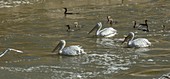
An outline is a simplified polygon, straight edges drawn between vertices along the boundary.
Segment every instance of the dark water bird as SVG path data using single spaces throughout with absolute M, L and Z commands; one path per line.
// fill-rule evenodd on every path
M 112 16 L 107 16 L 107 23 L 111 24 L 109 25 L 117 24 L 118 22 L 113 20 L 111 17 Z
M 147 21 L 146 19 L 144 24 L 138 24 L 137 26 L 136 21 L 132 21 L 134 22 L 134 24 L 133 28 L 138 28 L 136 29 L 144 31 L 149 32 L 149 28 L 147 22 Z
M 165 25 L 162 25 L 162 30 L 164 33 L 166 28 Z
M 126 38 L 125 36 L 124 42 L 123 40 L 122 44 L 127 41 L 127 46 L 130 47 L 140 48 L 141 47 L 147 47 L 151 46 L 151 42 L 150 42 L 145 38 L 140 38 L 134 39 L 135 35 L 133 32 L 130 32 Z
M 3 52 L 0 54 L 0 57 L 4 56 L 5 54 L 11 51 L 14 51 L 19 53 L 23 53 L 24 52 L 16 49 L 10 48 L 9 48 L 7 49 Z
M 102 29 L 102 23 L 100 22 L 98 22 L 94 28 L 87 34 L 89 34 L 95 30 L 96 29 L 97 29 L 95 33 L 96 36 L 107 37 L 112 37 L 116 35 L 117 34 L 117 30 L 113 29 L 115 28 L 110 27 Z
M 73 29 L 71 29 L 70 25 L 66 25 L 67 29 L 67 32 L 72 32 L 80 30 L 81 29 L 75 26 L 75 28 Z
M 164 32 L 169 33 L 170 32 L 169 27 L 168 29 L 165 25 L 161 25 L 161 31 L 159 32 Z
M 86 54 L 86 51 L 85 53 L 83 48 L 82 50 L 82 47 L 78 45 L 73 45 L 68 47 L 64 47 L 66 46 L 66 41 L 64 40 L 60 40 L 60 41 L 56 47 L 52 50 L 52 54 L 53 53 L 58 49 L 58 54 L 63 55 L 68 55 L 72 56 L 79 55 Z
M 67 29 L 67 32 L 72 32 L 76 30 L 72 29 L 71 29 L 70 25 L 66 25 Z
M 65 11 L 64 12 L 65 15 L 74 14 L 80 14 L 78 13 L 70 13 L 66 11 L 68 11 L 67 8 L 64 8 Z
M 125 3 L 124 2 L 124 0 L 121 0 L 121 4 Z
M 76 28 L 83 28 L 83 26 L 78 23 L 80 22 L 74 22 L 75 29 Z

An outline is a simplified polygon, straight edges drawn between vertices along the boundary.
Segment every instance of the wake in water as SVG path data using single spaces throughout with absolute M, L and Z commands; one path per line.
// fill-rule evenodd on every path
M 3 0 L 1 1 L 0 2 L 0 8 L 6 8 L 15 7 L 25 4 L 31 4 L 39 2 L 38 3 L 45 1 L 43 0 Z

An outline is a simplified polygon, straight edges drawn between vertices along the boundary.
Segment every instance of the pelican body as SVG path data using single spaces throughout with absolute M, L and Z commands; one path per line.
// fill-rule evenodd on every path
M 64 40 L 60 40 L 59 44 L 53 49 L 52 53 L 56 52 L 54 51 L 58 49 L 59 51 L 57 52 L 61 55 L 68 55 L 73 56 L 77 55 L 86 54 L 86 51 L 85 53 L 81 46 L 77 45 L 69 46 L 70 47 L 65 47 L 66 43 L 66 41 Z
M 96 33 L 96 36 L 108 37 L 112 37 L 116 35 L 117 34 L 117 30 L 116 30 L 111 27 L 107 28 L 105 28 L 101 30 L 102 27 L 102 23 L 100 22 L 98 23 L 97 23 L 95 27 L 89 32 L 89 34 L 95 30 L 96 29 L 97 29 L 95 33 Z
M 140 38 L 134 39 L 134 33 L 132 32 L 130 32 L 127 37 L 125 37 L 124 41 L 122 43 L 126 42 L 127 40 L 127 46 L 130 47 L 140 48 L 141 47 L 147 47 L 151 46 L 151 42 L 150 42 L 145 38 Z
M 149 28 L 147 22 L 147 21 L 146 19 L 144 24 L 142 24 L 136 25 L 136 21 L 134 21 L 134 25 L 133 28 L 138 28 L 136 29 L 140 30 L 144 31 L 149 32 Z

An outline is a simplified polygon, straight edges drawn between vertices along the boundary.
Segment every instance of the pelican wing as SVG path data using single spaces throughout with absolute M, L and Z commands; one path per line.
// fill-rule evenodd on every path
M 107 37 L 111 37 L 115 35 L 116 33 L 117 35 L 117 30 L 116 30 L 111 27 L 107 28 L 105 28 L 100 31 L 99 35 L 102 36 Z
M 151 46 L 151 44 L 147 39 L 143 38 L 138 38 L 132 41 L 130 46 L 135 47 L 146 47 Z
M 78 45 L 76 46 L 71 46 L 67 47 L 62 50 L 62 54 L 67 55 L 77 55 L 86 54 L 83 49 L 79 46 Z

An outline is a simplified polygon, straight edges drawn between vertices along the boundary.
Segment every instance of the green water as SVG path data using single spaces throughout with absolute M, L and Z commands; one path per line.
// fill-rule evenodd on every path
M 13 0 L 2 0 L 0 3 L 0 51 L 3 51 L 8 48 L 13 48 L 21 50 L 25 53 L 21 54 L 12 51 L 0 58 L 0 75 L 1 79 L 151 79 L 158 78 L 164 74 L 169 73 L 170 69 L 170 31 L 169 27 L 170 17 L 170 0 L 124 0 L 124 4 L 121 4 L 121 0 L 27 0 L 23 1 Z M 87 55 L 77 56 L 73 57 L 63 56 L 56 55 L 51 53 L 51 52 L 61 39 L 66 40 L 67 46 L 72 45 L 81 45 L 87 53 Z M 88 32 L 95 26 L 97 22 L 103 22 L 103 27 L 109 27 L 110 25 L 107 22 L 107 16 L 111 16 L 113 20 L 119 22 L 111 26 L 112 27 L 116 29 L 118 33 L 115 37 L 109 38 L 99 38 L 93 37 L 94 33 L 89 35 Z M 147 38 L 152 44 L 152 46 L 148 48 L 142 48 L 138 49 L 130 48 L 125 48 L 126 44 L 121 45 L 121 39 L 131 31 L 135 32 L 136 38 Z M 135 20 L 139 23 L 143 23 L 146 18 L 151 32 L 145 32 L 133 29 L 133 21 Z M 79 31 L 71 32 L 67 32 L 65 25 L 69 24 L 72 27 L 74 27 L 74 22 L 79 22 L 79 24 L 83 26 Z M 70 15 L 64 16 L 64 7 L 68 7 L 68 12 L 79 13 L 79 14 Z M 166 29 L 163 33 L 161 25 L 166 25 Z

